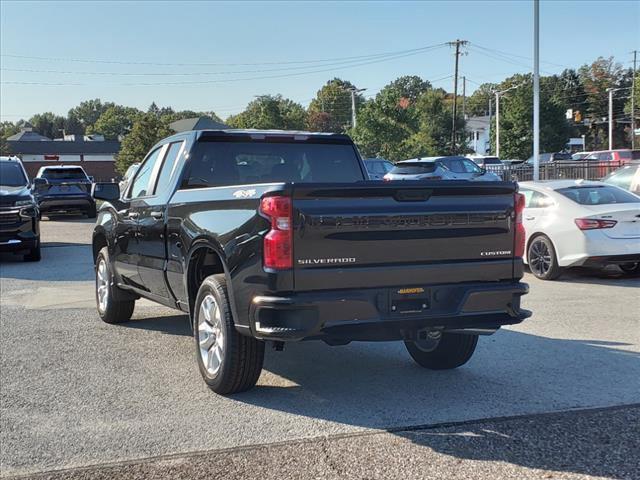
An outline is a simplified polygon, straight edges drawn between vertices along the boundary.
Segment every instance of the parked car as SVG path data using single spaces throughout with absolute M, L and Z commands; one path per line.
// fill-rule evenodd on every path
M 124 193 L 129 183 L 135 174 L 141 163 L 135 163 L 131 165 L 126 171 L 122 179 L 119 184 L 120 191 Z
M 574 161 L 579 161 L 583 160 L 587 157 L 593 153 L 594 152 L 590 152 L 584 151 L 582 152 L 576 152 L 571 155 L 571 159 Z
M 569 162 L 573 161 L 571 153 L 559 152 L 553 153 L 543 153 L 539 154 L 539 165 L 557 162 Z M 527 166 L 533 167 L 534 161 L 534 157 L 530 156 L 523 164 Z
M 633 152 L 629 149 L 621 149 L 617 150 L 611 150 L 595 151 L 590 153 L 584 160 L 589 161 L 594 161 L 612 163 L 617 166 L 621 166 L 632 161 L 633 157 Z
M 457 156 L 444 156 L 442 157 L 424 157 L 398 162 L 391 171 L 382 178 L 386 181 L 403 180 L 462 180 L 485 181 L 501 181 L 499 176 L 480 167 L 472 161 L 465 157 Z
M 599 267 L 615 263 L 627 272 L 637 272 L 640 259 L 640 197 L 606 183 L 578 180 L 555 180 L 549 181 L 520 183 L 520 191 L 526 198 L 523 221 L 526 233 L 527 255 L 525 259 L 534 275 L 540 279 L 551 280 L 558 278 L 566 267 L 585 266 Z
M 635 161 L 630 164 L 621 167 L 603 178 L 602 181 L 608 184 L 614 185 L 629 191 L 637 195 L 640 195 L 640 162 Z
M 502 167 L 503 165 L 502 161 L 496 156 L 491 156 L 474 155 L 465 158 L 467 158 L 475 163 L 482 168 L 493 167 Z
M 453 369 L 467 362 L 473 354 L 479 334 L 491 333 L 503 325 L 519 323 L 531 314 L 520 308 L 520 298 L 529 288 L 520 282 L 523 273 L 524 231 L 520 222 L 524 199 L 513 182 L 446 182 L 380 183 L 372 186 L 354 143 L 346 135 L 228 129 L 182 132 L 157 143 L 142 163 L 125 195 L 120 195 L 118 184 L 95 184 L 94 196 L 103 201 L 93 235 L 97 307 L 100 317 L 109 324 L 130 320 L 136 299 L 143 297 L 191 314 L 197 363 L 205 382 L 217 393 L 228 394 L 253 387 L 261 372 L 266 340 L 280 350 L 288 341 L 322 340 L 331 345 L 343 345 L 352 341 L 403 340 L 411 357 L 421 366 L 434 369 Z
M 34 179 L 35 195 L 41 213 L 81 212 L 86 214 L 88 218 L 96 218 L 96 205 L 91 193 L 92 183 L 81 166 L 47 166 L 41 168 Z
M 379 158 L 368 158 L 364 160 L 364 164 L 369 175 L 369 178 L 373 180 L 382 180 L 385 174 L 392 170 L 395 164 L 385 159 Z
M 16 157 L 0 157 L 0 252 L 11 252 L 24 255 L 24 261 L 39 261 L 41 257 L 39 220 L 39 211 L 32 193 L 27 174 L 20 160 Z

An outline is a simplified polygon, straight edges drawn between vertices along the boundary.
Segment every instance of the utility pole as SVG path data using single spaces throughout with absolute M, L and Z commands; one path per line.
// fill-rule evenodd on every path
M 496 102 L 496 157 L 500 158 L 500 127 L 499 121 L 500 117 L 500 92 L 495 92 Z
M 469 41 L 457 39 L 455 42 L 448 42 L 448 45 L 453 46 L 455 45 L 455 59 L 454 82 L 453 116 L 452 117 L 452 145 L 451 150 L 452 154 L 456 154 L 456 129 L 457 107 L 458 76 L 459 57 L 461 53 L 459 48 L 466 45 Z
M 466 76 L 462 76 L 463 81 L 463 85 L 462 96 L 463 94 L 462 112 L 463 118 L 466 119 Z
M 540 132 L 540 96 L 539 73 L 539 0 L 534 0 L 534 57 L 533 92 L 533 164 L 534 168 L 533 175 L 533 181 L 539 181 L 539 166 Z
M 490 95 L 489 100 L 489 124 L 488 128 L 489 144 L 489 153 L 492 153 L 491 145 L 491 141 L 490 139 L 491 135 L 492 115 L 492 99 Z
M 632 79 L 631 102 L 631 139 L 632 149 L 635 149 L 635 94 L 636 72 L 637 50 L 634 50 L 633 53 L 634 58 L 633 61 L 633 75 Z
M 356 105 L 355 98 L 355 94 L 366 90 L 366 88 L 359 89 L 355 87 L 352 87 L 347 90 L 350 92 L 351 96 L 352 121 L 352 128 L 356 128 L 357 124 Z

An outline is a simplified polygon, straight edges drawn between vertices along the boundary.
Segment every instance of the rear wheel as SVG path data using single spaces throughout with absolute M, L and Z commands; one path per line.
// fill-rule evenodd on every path
M 532 272 L 537 278 L 545 280 L 553 280 L 559 277 L 562 273 L 563 269 L 559 266 L 556 253 L 551 241 L 546 235 L 538 235 L 530 242 L 527 254 L 528 265 Z
M 96 295 L 97 309 L 100 316 L 103 321 L 110 324 L 122 323 L 130 320 L 135 306 L 135 300 L 124 300 L 118 299 L 118 288 L 115 284 L 109 261 L 108 249 L 105 247 L 100 250 L 96 260 Z
M 435 370 L 452 369 L 459 367 L 467 363 L 472 356 L 476 348 L 478 339 L 478 335 L 472 335 L 448 333 L 442 333 L 440 338 L 429 338 L 412 341 L 404 341 L 405 345 L 412 358 L 422 367 Z
M 194 335 L 198 367 L 205 382 L 216 393 L 225 395 L 248 390 L 256 384 L 262 369 L 264 357 L 264 342 L 238 333 L 233 322 L 227 294 L 225 274 L 218 274 L 207 277 L 200 286 L 194 308 Z

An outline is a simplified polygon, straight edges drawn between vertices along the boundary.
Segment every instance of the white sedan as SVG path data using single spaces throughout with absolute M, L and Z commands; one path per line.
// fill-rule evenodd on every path
M 520 182 L 520 190 L 526 200 L 523 218 L 526 235 L 526 251 L 525 260 L 536 277 L 547 280 L 556 279 L 565 267 L 618 265 L 627 273 L 636 273 L 640 272 L 640 197 L 622 189 L 600 182 L 577 180 L 556 180 L 536 182 Z

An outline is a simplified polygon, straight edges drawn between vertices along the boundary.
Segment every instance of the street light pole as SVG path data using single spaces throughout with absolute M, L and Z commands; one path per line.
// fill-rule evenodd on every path
M 539 181 L 539 165 L 540 131 L 540 100 L 539 73 L 539 0 L 534 0 L 534 61 L 533 84 L 533 164 L 534 168 L 533 175 L 533 181 Z
M 632 149 L 635 149 L 635 104 L 636 72 L 637 50 L 634 50 L 633 53 L 634 57 L 633 62 L 633 75 L 632 79 L 631 102 L 631 139 Z
M 609 95 L 608 112 L 608 128 L 609 146 L 609 150 L 613 150 L 613 95 L 614 89 L 610 88 L 607 90 Z
M 355 87 L 350 87 L 349 90 L 351 97 L 352 120 L 352 128 L 356 128 L 357 124 L 356 103 L 355 98 L 355 94 L 366 90 L 366 88 L 358 89 Z
M 496 156 L 500 159 L 500 125 L 499 121 L 500 115 L 500 92 L 495 92 L 496 102 Z

